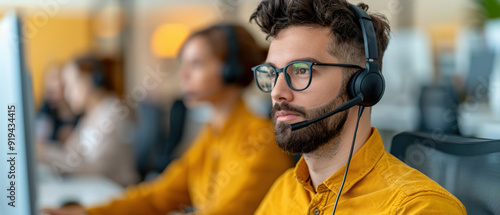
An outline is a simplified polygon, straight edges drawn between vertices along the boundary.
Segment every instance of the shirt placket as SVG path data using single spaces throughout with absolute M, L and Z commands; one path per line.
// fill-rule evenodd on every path
M 322 184 L 319 186 L 318 187 L 317 192 L 312 199 L 312 200 L 309 206 L 308 214 L 313 215 L 318 215 L 323 214 L 325 202 L 329 191 L 327 187 Z

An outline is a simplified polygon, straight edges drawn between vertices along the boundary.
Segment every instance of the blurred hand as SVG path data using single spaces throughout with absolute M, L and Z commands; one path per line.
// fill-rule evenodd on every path
M 85 215 L 85 209 L 83 206 L 77 205 L 71 205 L 73 206 L 68 206 L 58 209 L 52 209 L 48 208 L 44 209 L 41 210 L 42 214 L 47 215 Z
M 35 143 L 35 150 L 36 158 L 40 160 L 44 159 L 45 155 L 44 157 L 45 152 L 44 152 L 46 147 L 45 144 L 48 144 L 42 141 L 38 141 L 36 142 Z

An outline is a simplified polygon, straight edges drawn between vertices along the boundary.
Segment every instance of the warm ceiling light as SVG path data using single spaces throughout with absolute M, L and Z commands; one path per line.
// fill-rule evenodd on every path
M 185 39 L 189 36 L 189 29 L 187 26 L 180 24 L 165 24 L 156 28 L 153 35 L 151 42 L 151 47 L 154 55 L 158 57 L 165 58 L 175 57 Z

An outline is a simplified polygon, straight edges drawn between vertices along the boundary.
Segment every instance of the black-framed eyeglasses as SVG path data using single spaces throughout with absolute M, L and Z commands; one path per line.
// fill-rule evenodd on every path
M 302 91 L 308 88 L 311 82 L 312 78 L 312 65 L 325 66 L 331 66 L 353 68 L 362 69 L 362 67 L 356 65 L 348 64 L 319 63 L 301 61 L 296 61 L 290 63 L 283 68 L 275 68 L 271 65 L 265 64 L 258 65 L 252 68 L 254 75 L 256 83 L 260 90 L 266 93 L 271 92 L 276 84 L 280 72 L 283 72 L 285 75 L 285 79 L 288 86 L 293 90 L 298 91 Z

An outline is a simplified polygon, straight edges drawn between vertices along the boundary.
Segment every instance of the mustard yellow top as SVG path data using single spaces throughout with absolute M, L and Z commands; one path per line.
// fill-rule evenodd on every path
M 207 124 L 203 129 L 188 151 L 178 160 L 171 163 L 161 176 L 154 180 L 128 189 L 122 198 L 113 201 L 106 205 L 88 209 L 88 215 L 135 214 L 159 214 L 164 215 L 172 212 L 185 210 L 189 206 L 193 206 L 197 214 L 229 214 L 234 215 L 253 214 L 275 180 L 287 169 L 294 165 L 291 157 L 282 152 L 276 144 L 272 123 L 268 120 L 258 118 L 248 111 L 243 101 L 239 101 L 232 113 L 230 118 L 220 132 L 216 132 Z
M 416 214 L 466 214 L 466 210 L 459 200 L 435 182 L 420 172 L 408 166 L 384 150 L 382 140 L 376 128 L 372 128 L 371 136 L 358 152 L 352 158 L 345 184 L 336 209 L 336 215 L 349 214 L 363 215 L 368 214 L 382 214 L 386 215 L 397 214 L 411 215 Z M 282 214 L 291 215 L 298 214 L 331 215 L 332 211 L 343 176 L 345 170 L 345 166 L 339 170 L 322 183 L 318 185 L 315 192 L 312 186 L 306 162 L 302 158 L 294 168 L 284 173 L 275 183 L 261 204 L 256 214 L 261 215 L 278 215 Z

